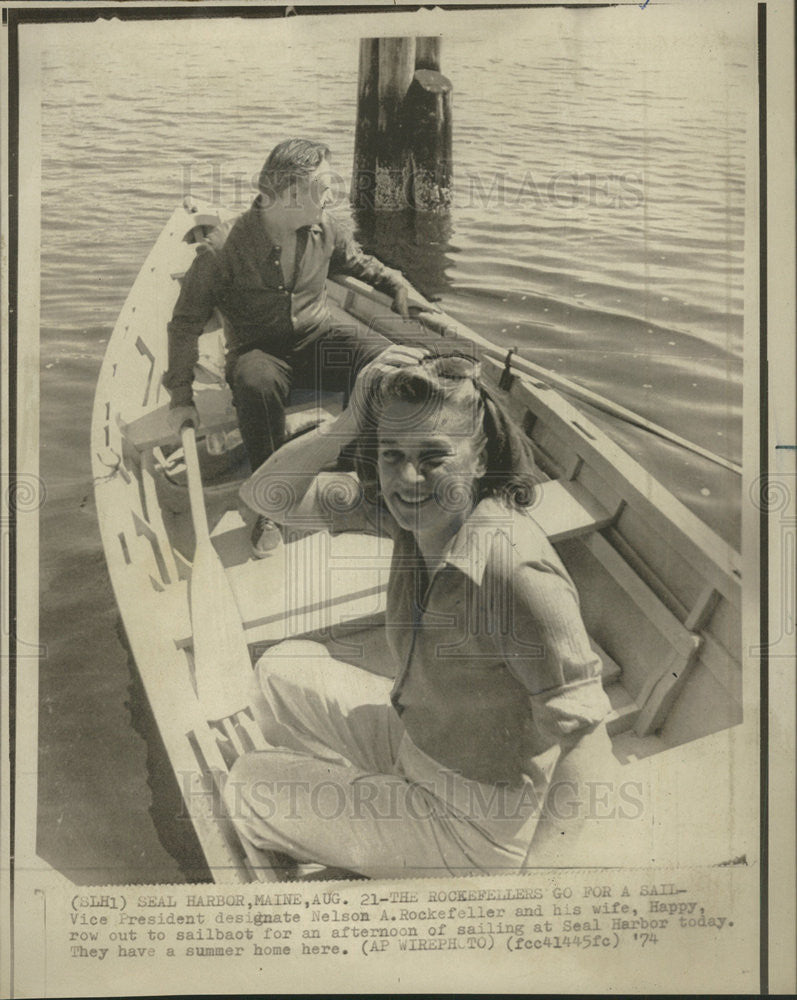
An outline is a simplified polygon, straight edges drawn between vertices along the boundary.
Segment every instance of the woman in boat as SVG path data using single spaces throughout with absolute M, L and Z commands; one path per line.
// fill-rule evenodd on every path
M 610 706 L 601 685 L 601 663 L 591 648 L 580 614 L 574 585 L 541 529 L 526 511 L 533 499 L 533 465 L 528 443 L 481 382 L 477 363 L 461 356 L 428 356 L 420 348 L 390 347 L 359 374 L 349 407 L 335 420 L 277 450 L 242 489 L 244 503 L 281 524 L 313 529 L 377 532 L 394 540 L 387 591 L 386 638 L 395 659 L 395 682 L 333 659 L 320 644 L 290 641 L 272 648 L 257 664 L 255 709 L 270 749 L 244 754 L 231 770 L 227 804 L 240 833 L 256 846 L 374 877 L 502 872 L 535 863 L 534 835 L 544 808 L 558 821 L 579 818 L 589 781 L 606 779 L 611 750 L 603 723 Z M 321 472 L 354 439 L 357 474 Z

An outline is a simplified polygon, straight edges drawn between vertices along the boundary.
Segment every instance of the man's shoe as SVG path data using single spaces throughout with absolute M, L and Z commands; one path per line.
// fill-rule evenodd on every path
M 282 543 L 282 535 L 277 524 L 263 515 L 259 515 L 256 520 L 251 533 L 251 551 L 254 558 L 260 559 L 265 557 Z

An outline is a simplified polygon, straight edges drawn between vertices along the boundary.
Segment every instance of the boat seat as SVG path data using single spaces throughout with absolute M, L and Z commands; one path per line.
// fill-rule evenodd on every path
M 230 389 L 215 384 L 210 386 L 194 383 L 194 402 L 200 417 L 200 425 L 197 431 L 197 438 L 201 439 L 212 434 L 229 432 L 238 428 L 237 412 L 233 404 Z M 126 440 L 140 452 L 158 447 L 177 444 L 177 439 L 169 427 L 168 418 L 170 407 L 167 403 L 122 426 L 122 431 Z M 295 389 L 290 393 L 286 410 L 286 426 L 288 434 L 295 433 L 293 426 L 306 420 L 313 413 L 312 398 L 316 396 L 313 390 Z M 340 411 L 344 394 L 337 392 L 323 392 L 318 395 L 317 411 L 328 415 Z
M 249 557 L 249 531 L 235 510 L 226 513 L 213 532 L 214 543 L 225 565 L 250 645 L 263 645 L 327 629 L 342 622 L 381 623 L 392 548 L 390 540 L 357 533 L 333 536 L 325 532 L 316 532 L 279 547 L 263 559 L 255 560 Z M 177 641 L 179 646 L 189 646 L 192 638 L 188 635 Z
M 553 543 L 583 536 L 608 526 L 613 520 L 613 515 L 596 500 L 583 485 L 574 480 L 566 480 L 556 479 L 537 485 L 535 498 L 529 510 L 548 538 Z
M 682 623 L 601 534 L 593 533 L 574 542 L 567 541 L 567 561 L 582 598 L 582 611 L 588 628 L 623 666 L 623 685 L 614 692 L 612 716 L 609 720 L 610 733 L 617 733 L 632 728 L 638 737 L 647 737 L 658 731 L 691 672 L 701 648 L 702 638 L 691 626 L 691 620 Z
M 237 511 L 227 511 L 212 532 L 214 544 L 227 571 L 247 633 L 247 642 L 262 645 L 326 629 L 342 623 L 379 624 L 383 620 L 387 582 L 392 554 L 391 540 L 354 532 L 333 536 L 326 532 L 316 532 L 283 545 L 263 560 L 250 559 L 249 532 Z M 553 543 L 595 532 L 611 522 L 611 517 L 578 482 L 555 480 L 540 484 L 531 514 Z M 190 636 L 185 636 L 178 645 L 190 645 Z

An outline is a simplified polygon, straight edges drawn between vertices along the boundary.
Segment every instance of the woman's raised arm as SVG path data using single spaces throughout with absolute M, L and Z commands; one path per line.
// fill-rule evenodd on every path
M 351 408 L 347 408 L 334 420 L 324 422 L 314 429 L 282 445 L 258 468 L 242 486 L 238 496 L 246 507 L 281 524 L 289 524 L 298 513 L 301 504 L 320 471 L 334 461 L 342 448 L 353 440 L 357 432 L 357 421 Z
M 336 460 L 341 449 L 357 437 L 360 429 L 359 417 L 376 380 L 389 369 L 418 363 L 425 353 L 422 349 L 395 345 L 386 349 L 359 372 L 349 406 L 336 418 L 282 445 L 253 473 L 240 489 L 239 498 L 246 507 L 281 524 L 289 524 L 294 520 L 309 528 L 319 528 L 325 525 L 312 523 L 312 512 L 302 508 L 302 503 L 320 471 Z

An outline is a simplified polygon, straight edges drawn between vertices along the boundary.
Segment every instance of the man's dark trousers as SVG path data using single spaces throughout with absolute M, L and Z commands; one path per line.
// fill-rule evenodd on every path
M 295 351 L 286 351 L 284 357 L 275 356 L 254 344 L 227 355 L 226 376 L 232 391 L 243 441 L 253 472 L 283 443 L 285 437 L 285 410 L 291 388 L 314 389 L 320 398 L 322 392 L 344 392 L 348 398 L 358 372 L 390 344 L 389 340 L 374 332 L 359 331 L 352 327 L 334 327 L 314 341 Z

